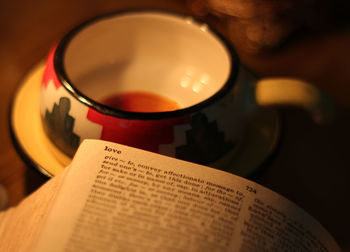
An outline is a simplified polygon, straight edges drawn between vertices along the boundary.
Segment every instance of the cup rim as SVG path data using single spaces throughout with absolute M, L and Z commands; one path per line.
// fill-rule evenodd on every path
M 221 98 L 223 98 L 234 86 L 237 79 L 240 62 L 237 54 L 227 39 L 206 23 L 198 20 L 193 16 L 160 9 L 133 9 L 129 10 L 122 10 L 104 14 L 91 18 L 72 29 L 60 40 L 55 49 L 53 62 L 55 74 L 63 87 L 76 99 L 80 102 L 98 112 L 102 114 L 125 119 L 146 120 L 152 120 L 169 118 L 173 118 L 195 113 L 211 105 Z M 64 66 L 64 58 L 66 50 L 69 44 L 78 33 L 85 28 L 94 23 L 102 20 L 127 14 L 132 14 L 135 13 L 153 13 L 162 14 L 184 19 L 185 18 L 190 17 L 193 22 L 207 26 L 210 31 L 223 45 L 228 52 L 231 61 L 229 75 L 225 83 L 218 91 L 208 98 L 191 106 L 171 111 L 151 112 L 136 112 L 123 110 L 108 106 L 101 103 L 84 94 L 77 88 L 75 86 L 68 76 Z

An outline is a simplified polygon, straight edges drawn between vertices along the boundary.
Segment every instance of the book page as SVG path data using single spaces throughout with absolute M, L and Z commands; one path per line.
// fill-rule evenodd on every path
M 69 171 L 68 166 L 63 172 L 48 181 L 44 185 L 27 197 L 16 206 L 0 212 L 0 251 L 30 251 L 35 241 L 41 230 L 45 217 L 51 208 L 59 191 L 67 173 Z
M 105 251 L 244 251 L 341 251 L 335 241 L 317 221 L 293 203 L 279 195 L 253 182 L 226 172 L 129 147 L 99 140 L 86 140 L 81 145 L 75 157 L 39 238 L 35 251 Z

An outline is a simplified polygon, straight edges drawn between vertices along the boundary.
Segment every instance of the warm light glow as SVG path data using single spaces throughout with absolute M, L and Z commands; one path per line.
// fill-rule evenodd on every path
M 206 85 L 207 84 L 209 83 L 210 79 L 209 75 L 207 74 L 203 74 L 200 79 L 200 82 Z
M 74 92 L 74 89 L 69 85 L 64 86 L 66 87 L 66 90 L 67 88 L 70 92 Z
M 208 73 L 204 73 L 201 75 L 199 77 L 197 73 L 196 75 L 196 69 L 192 66 L 188 66 L 185 70 L 185 74 L 181 77 L 180 82 L 180 86 L 183 88 L 191 88 L 193 92 L 197 93 L 201 92 L 202 89 L 203 91 L 203 87 L 209 84 L 210 80 L 210 76 Z
M 194 92 L 199 93 L 201 90 L 203 86 L 203 84 L 201 82 L 197 81 L 193 84 L 192 89 Z
M 208 26 L 206 24 L 202 24 L 200 27 L 200 30 L 204 32 L 207 32 L 208 30 Z
M 79 100 L 84 103 L 90 105 L 92 105 L 90 102 L 83 97 L 78 97 Z
M 193 18 L 189 17 L 187 17 L 185 22 L 188 24 L 191 24 L 189 25 L 193 24 Z
M 180 82 L 181 87 L 186 88 L 190 85 L 191 79 L 189 76 L 183 76 Z

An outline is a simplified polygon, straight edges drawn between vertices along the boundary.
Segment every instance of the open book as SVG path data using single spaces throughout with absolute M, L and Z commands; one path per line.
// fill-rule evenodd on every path
M 77 251 L 232 251 L 341 251 L 335 241 L 317 221 L 293 203 L 274 192 L 253 182 L 226 172 L 129 147 L 99 140 L 85 140 L 79 148 L 70 166 L 60 175 L 50 180 L 46 186 L 48 191 L 56 193 L 48 193 L 45 201 L 37 204 L 44 208 L 34 222 L 30 220 L 34 230 L 25 248 L 34 252 Z M 16 209 L 0 214 L 0 236 L 12 227 Z M 33 205 L 38 199 L 30 199 L 31 195 L 26 201 Z M 1 245 L 0 237 L 0 247 L 6 248 L 6 244 Z

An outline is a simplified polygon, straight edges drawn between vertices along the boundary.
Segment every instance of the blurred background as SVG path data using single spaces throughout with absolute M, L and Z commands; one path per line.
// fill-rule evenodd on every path
M 230 38 L 236 48 L 243 64 L 261 76 L 291 76 L 303 78 L 322 88 L 333 98 L 336 108 L 336 117 L 333 123 L 326 125 L 315 125 L 304 112 L 286 109 L 281 112 L 281 119 L 283 124 L 281 141 L 275 154 L 262 172 L 254 177 L 255 181 L 285 196 L 299 205 L 317 219 L 335 238 L 344 250 L 350 251 L 349 226 L 350 200 L 350 147 L 350 98 L 350 27 L 345 18 L 342 24 L 318 29 L 309 33 L 305 30 L 297 34 L 274 49 L 252 51 L 247 49 L 241 39 Z M 0 182 L 8 190 L 9 206 L 14 206 L 31 192 L 45 182 L 46 178 L 24 162 L 16 152 L 10 137 L 9 126 L 9 112 L 12 99 L 26 74 L 46 56 L 50 48 L 54 44 L 70 29 L 89 18 L 108 12 L 133 8 L 153 8 L 164 9 L 186 14 L 194 14 L 184 0 L 134 0 L 130 1 L 118 0 L 81 0 L 21 1 L 17 0 L 7 1 L 0 0 L 0 164 Z M 227 38 L 232 30 L 226 29 L 222 18 L 211 15 L 203 15 L 199 17 L 210 24 Z

